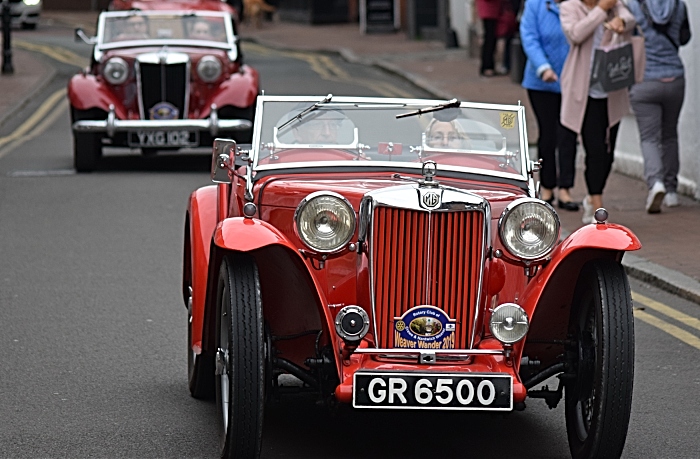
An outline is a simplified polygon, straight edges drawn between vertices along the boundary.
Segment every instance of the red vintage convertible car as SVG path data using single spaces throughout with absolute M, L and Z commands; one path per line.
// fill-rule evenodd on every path
M 93 170 L 105 146 L 139 148 L 145 155 L 161 150 L 172 150 L 211 145 L 215 136 L 222 135 L 250 143 L 256 98 L 259 91 L 258 71 L 243 63 L 232 17 L 228 12 L 196 11 L 117 11 L 100 13 L 96 37 L 87 37 L 80 28 L 75 34 L 95 47 L 90 66 L 70 80 L 68 88 L 74 138 L 74 166 L 80 172 Z
M 200 398 L 215 395 L 219 414 L 221 457 L 258 458 L 261 452 L 264 404 L 282 393 L 277 379 L 286 373 L 331 405 L 340 402 L 361 410 L 443 410 L 508 411 L 525 409 L 525 398 L 542 398 L 552 408 L 563 398 L 572 458 L 620 457 L 624 446 L 631 408 L 634 358 L 634 333 L 629 283 L 620 262 L 626 251 L 640 249 L 639 239 L 625 227 L 607 222 L 607 210 L 596 210 L 596 223 L 584 226 L 561 241 L 559 217 L 550 205 L 538 198 L 533 175 L 539 165 L 529 159 L 523 106 L 398 99 L 328 97 L 259 96 L 252 146 L 237 145 L 233 140 L 216 139 L 212 159 L 212 185 L 193 191 L 187 208 L 184 243 L 183 297 L 188 311 L 188 370 L 191 395 Z M 552 389 L 541 383 L 556 376 Z

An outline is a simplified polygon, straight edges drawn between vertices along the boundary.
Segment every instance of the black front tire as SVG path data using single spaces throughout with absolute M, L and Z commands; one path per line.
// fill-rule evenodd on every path
M 624 447 L 631 413 L 634 370 L 634 329 L 631 294 L 627 277 L 622 266 L 613 260 L 594 260 L 586 265 L 582 271 L 576 287 L 569 328 L 574 346 L 571 350 L 576 377 L 565 386 L 565 416 L 570 449 L 573 459 L 604 458 L 620 458 Z
M 80 132 L 74 132 L 74 167 L 77 172 L 90 172 L 94 170 L 98 159 L 102 154 L 102 147 L 101 134 Z
M 261 449 L 265 393 L 263 317 L 259 277 L 256 265 L 252 257 L 242 254 L 225 256 L 220 267 L 217 294 L 217 325 L 216 330 L 218 347 L 216 361 L 216 398 L 220 429 L 220 450 L 222 458 L 259 459 Z

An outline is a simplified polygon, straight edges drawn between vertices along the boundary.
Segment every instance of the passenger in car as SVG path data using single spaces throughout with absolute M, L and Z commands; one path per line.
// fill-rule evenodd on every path
M 189 38 L 203 40 L 215 40 L 211 28 L 211 24 L 206 19 L 202 18 L 197 18 L 191 25 L 189 32 Z
M 461 126 L 457 120 L 447 121 L 441 121 L 437 119 L 433 119 L 428 126 L 425 132 L 426 142 L 427 146 L 434 148 L 459 149 L 469 148 L 469 139 Z

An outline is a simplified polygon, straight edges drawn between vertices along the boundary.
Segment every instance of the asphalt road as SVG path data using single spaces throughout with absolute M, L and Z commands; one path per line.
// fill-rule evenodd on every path
M 142 158 L 121 150 L 103 161 L 96 173 L 75 175 L 72 171 L 72 144 L 67 107 L 58 102 L 40 124 L 11 148 L 0 148 L 0 362 L 0 457 L 5 458 L 181 458 L 217 457 L 217 435 L 214 403 L 191 399 L 186 386 L 186 314 L 180 291 L 184 213 L 189 192 L 209 182 L 207 153 L 170 155 Z M 550 411 L 541 400 L 529 400 L 526 411 L 507 414 L 444 414 L 353 411 L 346 406 L 332 413 L 301 394 L 284 399 L 266 412 L 263 458 L 421 458 L 425 457 L 516 458 L 567 458 L 568 454 L 562 405 Z M 700 450 L 700 400 L 700 307 L 635 281 L 631 282 L 636 299 L 636 377 L 632 417 L 624 458 L 697 458 Z M 334 56 L 281 52 L 245 43 L 246 61 L 258 68 L 267 94 L 337 94 L 423 97 L 427 95 L 399 79 L 370 68 L 346 64 Z M 0 130 L 0 138 L 11 133 L 52 94 L 61 89 L 75 67 L 46 57 L 59 70 L 55 81 L 41 97 Z M 35 44 L 53 43 L 86 57 L 88 48 L 74 43 L 68 30 L 41 27 L 35 34 L 23 33 L 20 39 Z M 670 317 L 650 299 L 688 316 Z

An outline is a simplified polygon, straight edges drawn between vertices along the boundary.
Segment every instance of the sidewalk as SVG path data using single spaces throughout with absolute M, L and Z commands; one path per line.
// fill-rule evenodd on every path
M 338 53 L 345 59 L 351 62 L 377 66 L 401 76 L 442 99 L 456 98 L 465 101 L 517 104 L 519 100 L 526 108 L 530 144 L 535 144 L 537 137 L 536 124 L 530 110 L 525 90 L 506 76 L 487 78 L 478 76 L 478 59 L 469 58 L 465 49 L 446 49 L 441 42 L 409 40 L 404 33 L 360 35 L 358 24 L 315 26 L 303 24 L 279 22 L 267 23 L 259 29 L 243 24 L 238 32 L 244 41 L 253 41 L 272 48 L 302 51 L 318 51 Z M 652 215 L 645 213 L 646 185 L 640 180 L 613 172 L 606 187 L 605 202 L 610 215 L 609 221 L 627 226 L 639 237 L 643 246 L 642 250 L 625 255 L 623 262 L 630 274 L 700 304 L 700 259 L 693 248 L 700 246 L 700 202 L 681 195 L 681 207 L 669 209 L 664 208 L 661 214 Z M 49 78 L 50 70 L 36 64 L 38 57 L 27 52 L 16 52 L 15 76 L 0 76 L 0 85 L 3 95 L 16 104 L 32 94 L 17 69 L 32 65 L 35 72 L 44 72 L 44 79 Z M 90 29 L 95 22 L 95 13 L 82 13 L 46 11 L 42 20 L 73 27 L 79 25 Z M 572 232 L 581 226 L 581 212 L 569 212 L 561 210 L 560 216 L 564 232 Z M 572 192 L 575 199 L 582 199 L 586 193 L 580 157 L 576 185 Z M 631 136 L 618 138 L 619 148 L 624 149 Z M 0 106 L 0 125 L 6 114 L 6 103 Z M 326 93 L 319 88 L 319 94 Z

